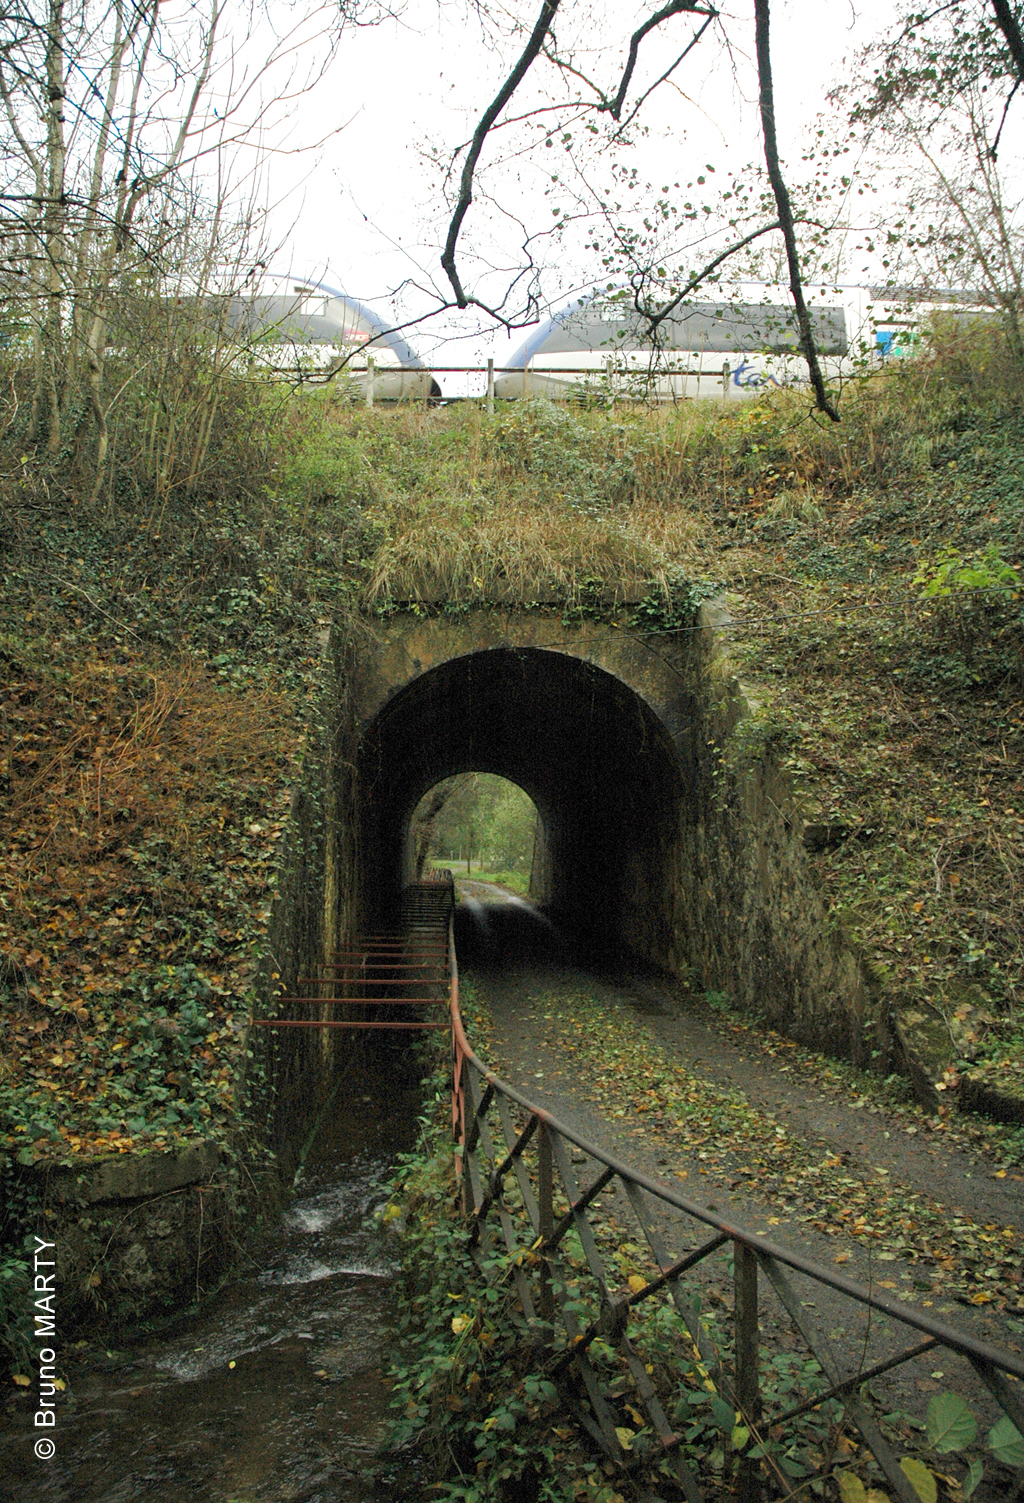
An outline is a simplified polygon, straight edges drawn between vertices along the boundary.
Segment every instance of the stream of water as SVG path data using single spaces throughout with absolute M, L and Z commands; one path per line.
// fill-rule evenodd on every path
M 35 1459 L 30 1404 L 15 1393 L 0 1440 L 0 1500 L 4 1503 L 281 1503 L 401 1503 L 422 1497 L 422 1484 L 378 1454 L 387 1415 L 387 1282 L 393 1271 L 366 1221 L 383 1200 L 383 1186 L 396 1154 L 411 1145 L 420 1098 L 417 1078 L 389 1051 L 340 1090 L 313 1139 L 297 1189 L 279 1233 L 261 1252 L 259 1263 L 233 1280 L 201 1311 L 164 1324 L 157 1335 L 120 1331 L 110 1345 L 66 1354 L 67 1387 L 52 1432 L 58 1451 L 50 1463 Z

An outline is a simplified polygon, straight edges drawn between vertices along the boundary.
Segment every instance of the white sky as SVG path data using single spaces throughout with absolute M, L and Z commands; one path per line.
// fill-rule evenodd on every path
M 409 279 L 441 287 L 438 244 L 442 221 L 428 149 L 449 149 L 466 139 L 517 51 L 499 55 L 483 46 L 480 27 L 464 0 L 408 0 L 400 18 L 342 34 L 338 55 L 322 85 L 296 103 L 288 123 L 293 146 L 335 132 L 316 155 L 283 157 L 271 170 L 277 268 L 334 284 L 395 319 L 425 311 L 430 299 L 407 289 L 396 302 L 391 294 Z M 723 17 L 734 49 L 730 60 L 709 35 L 676 74 L 680 89 L 663 86 L 646 107 L 651 134 L 635 153 L 641 173 L 675 181 L 715 163 L 719 178 L 759 154 L 751 0 L 744 0 Z M 798 172 L 800 155 L 827 89 L 841 74 L 843 57 L 876 35 L 897 10 L 889 0 L 774 0 L 772 44 L 780 150 Z M 476 364 L 492 353 L 500 364 L 525 335 L 475 337 L 480 317 L 469 312 L 410 333 L 410 342 L 434 364 Z M 541 196 L 538 169 L 524 159 L 503 171 L 502 202 L 532 226 L 550 223 L 550 207 Z M 560 293 L 589 278 L 589 269 L 579 263 L 554 268 L 543 288 L 557 307 Z M 610 34 L 620 36 L 637 21 L 609 0 Z M 476 231 L 487 236 L 486 213 L 473 205 L 463 233 L 468 247 Z M 675 54 L 648 39 L 650 62 L 660 73 Z M 614 55 L 603 62 L 602 81 L 618 76 Z M 441 381 L 448 392 L 466 390 L 465 383 L 451 376 Z M 571 39 L 572 10 L 568 10 L 559 42 Z M 677 18 L 673 39 L 687 36 L 685 18 Z M 582 52 L 599 29 L 576 39 Z M 536 151 L 547 168 L 558 153 Z M 515 11 L 532 19 L 537 1 Z M 596 256 L 592 279 L 602 279 Z M 601 66 L 595 48 L 588 64 Z

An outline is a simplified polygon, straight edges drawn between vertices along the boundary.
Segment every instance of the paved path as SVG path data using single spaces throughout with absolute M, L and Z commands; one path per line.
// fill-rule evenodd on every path
M 593 973 L 545 947 L 545 930 L 519 901 L 511 911 L 501 905 L 501 893 L 481 883 L 459 883 L 473 910 L 460 916 L 460 968 L 493 1018 L 493 1034 L 479 1050 L 502 1076 L 592 1141 L 692 1198 L 765 1235 L 865 1283 L 874 1283 L 981 1339 L 1018 1350 L 1024 1330 L 1024 1300 L 1010 1265 L 986 1282 L 976 1261 L 990 1245 L 1019 1258 L 1024 1244 L 1024 1183 L 1016 1172 L 1000 1171 L 1000 1160 L 981 1138 L 928 1118 L 915 1107 L 889 1104 L 873 1082 L 688 999 L 677 984 L 654 978 Z M 593 1029 L 605 1029 L 609 1042 L 628 1036 L 692 1075 L 710 1100 L 722 1093 L 752 1106 L 749 1142 L 719 1150 L 687 1146 L 668 1113 L 640 1115 L 626 1083 L 620 1099 L 594 1071 Z M 851 1199 L 864 1203 L 869 1235 L 846 1235 L 846 1223 L 830 1225 L 806 1178 L 784 1199 L 761 1193 L 744 1160 L 754 1156 L 771 1168 L 773 1142 L 795 1144 L 805 1155 L 838 1167 Z M 890 1207 L 913 1203 L 929 1213 L 941 1244 L 934 1257 L 902 1256 L 897 1242 L 870 1233 L 874 1192 Z M 887 1386 L 892 1397 L 910 1407 L 910 1398 L 959 1383 L 957 1360 L 932 1353 Z M 808 1285 L 802 1296 L 816 1305 L 820 1324 L 861 1361 L 865 1329 L 847 1302 Z M 589 1051 L 566 1053 L 567 1020 L 583 994 L 588 1000 Z M 683 1227 L 663 1218 L 666 1233 L 680 1248 L 693 1244 L 694 1222 Z M 871 1334 L 887 1355 L 898 1335 L 875 1317 Z M 704 1279 L 713 1304 L 728 1280 L 711 1268 Z M 766 1327 L 789 1325 L 769 1298 L 765 1307 Z M 622 1195 L 605 1199 L 605 1211 L 625 1213 Z M 878 1226 L 887 1224 L 879 1202 Z

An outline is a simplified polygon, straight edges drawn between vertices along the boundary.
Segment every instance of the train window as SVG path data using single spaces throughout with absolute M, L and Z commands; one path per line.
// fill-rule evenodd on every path
M 742 304 L 685 304 L 659 326 L 655 342 L 662 349 L 726 354 L 767 350 L 783 353 L 799 349 L 799 333 L 793 309 L 784 305 Z M 652 341 L 646 321 L 633 311 L 616 304 L 587 305 L 558 320 L 537 351 L 548 353 L 650 348 Z M 848 349 L 845 312 L 841 307 L 811 310 L 812 326 L 819 351 L 826 355 L 845 355 Z
M 298 300 L 292 307 L 291 311 L 298 313 L 305 317 L 326 317 L 328 312 L 329 298 L 322 293 L 316 290 L 296 285 L 293 290 Z

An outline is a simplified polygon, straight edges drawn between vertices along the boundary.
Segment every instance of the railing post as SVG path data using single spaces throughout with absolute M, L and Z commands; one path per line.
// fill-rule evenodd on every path
M 605 374 L 608 390 L 608 407 L 614 409 L 615 404 L 614 387 L 614 357 L 608 356 L 605 360 Z
M 376 363 L 373 355 L 367 355 L 366 407 L 370 408 L 374 408 Z
M 735 1400 L 741 1415 L 741 1424 L 753 1431 L 760 1423 L 758 1278 L 758 1264 L 754 1251 L 737 1240 L 734 1244 Z M 757 1503 L 761 1495 L 761 1471 L 759 1458 L 755 1456 L 742 1456 L 737 1471 L 737 1497 L 740 1503 Z
M 724 362 L 722 368 L 722 391 L 723 401 L 727 401 L 729 397 L 729 385 L 731 372 L 729 362 Z
M 486 411 L 492 416 L 494 412 L 494 402 L 495 398 L 494 383 L 494 360 L 490 356 L 487 361 Z
M 538 1229 L 540 1237 L 545 1240 L 550 1238 L 554 1229 L 553 1191 L 553 1160 L 550 1136 L 546 1126 L 542 1121 L 538 1127 Z M 552 1287 L 550 1257 L 545 1253 L 541 1253 L 539 1313 L 544 1321 L 550 1323 L 554 1316 L 554 1300 Z

